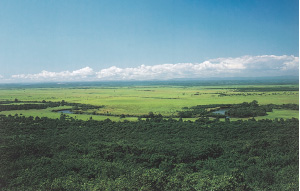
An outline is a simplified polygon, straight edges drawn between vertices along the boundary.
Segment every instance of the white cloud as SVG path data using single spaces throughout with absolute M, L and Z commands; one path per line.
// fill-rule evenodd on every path
M 121 68 L 114 66 L 101 70 L 98 72 L 94 72 L 92 68 L 87 67 L 70 72 L 69 71 L 55 72 L 43 71 L 36 74 L 23 74 L 13 75 L 11 79 L 23 79 L 31 81 L 64 81 L 87 80 L 164 80 L 178 78 L 196 78 L 219 77 L 248 77 L 271 76 L 299 75 L 299 57 L 285 55 L 281 56 L 271 55 L 262 55 L 260 56 L 245 56 L 233 58 L 220 58 L 212 59 L 199 63 L 188 63 L 166 64 L 155 65 L 151 66 L 141 65 L 137 67 L 127 68 Z
M 0 74 L 0 79 L 5 77 L 1 75 Z
M 94 75 L 93 69 L 89 67 L 86 67 L 84 68 L 70 72 L 69 71 L 55 72 L 51 72 L 43 70 L 42 72 L 35 74 L 24 74 L 12 75 L 12 78 L 26 79 L 35 80 L 50 80 L 48 81 L 57 80 L 78 80 L 87 78 L 89 76 Z
M 99 79 L 108 80 L 145 80 L 158 79 L 187 78 L 217 77 L 248 77 L 269 76 L 298 75 L 299 61 L 299 57 L 289 56 L 261 55 L 263 56 L 246 56 L 234 58 L 220 58 L 212 59 L 199 63 L 189 63 L 167 64 L 148 66 L 142 65 L 135 68 L 119 68 L 115 66 L 102 70 L 96 73 Z
M 299 69 L 299 59 L 297 56 L 295 59 L 284 62 L 282 68 L 281 66 L 281 70 L 293 70 L 298 71 Z

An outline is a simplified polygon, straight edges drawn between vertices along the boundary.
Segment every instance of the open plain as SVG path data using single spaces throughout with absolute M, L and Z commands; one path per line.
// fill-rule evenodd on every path
M 66 114 L 77 119 L 88 120 L 91 116 L 96 120 L 102 120 L 108 118 L 115 121 L 120 120 L 119 116 L 123 115 L 128 116 L 126 119 L 131 121 L 137 120 L 137 116 L 145 115 L 152 111 L 155 114 L 160 114 L 165 117 L 171 117 L 176 118 L 176 113 L 186 107 L 190 107 L 199 105 L 222 104 L 238 104 L 244 102 L 249 102 L 256 100 L 260 105 L 273 104 L 298 104 L 299 100 L 298 85 L 239 85 L 217 86 L 182 86 L 162 85 L 132 86 L 127 86 L 83 87 L 75 88 L 77 87 L 31 88 L 11 89 L 0 88 L 0 101 L 10 101 L 19 100 L 20 104 L 24 101 L 35 102 L 49 101 L 56 102 L 61 102 L 63 99 L 65 102 L 87 104 L 104 107 L 96 109 L 91 109 L 86 111 L 82 114 Z M 53 112 L 53 107 L 40 110 L 32 109 L 26 111 L 22 110 L 2 111 L 0 114 L 22 114 L 26 116 L 35 116 L 55 118 L 59 118 L 60 112 Z M 294 117 L 298 118 L 298 112 L 294 110 L 284 109 L 271 111 L 265 118 L 275 119 L 276 118 L 289 118 Z M 70 106 L 62 106 L 54 109 L 56 110 L 73 109 Z

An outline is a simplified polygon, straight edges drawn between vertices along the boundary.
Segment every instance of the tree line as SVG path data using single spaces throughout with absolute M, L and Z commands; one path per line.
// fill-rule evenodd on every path
M 240 104 L 218 104 L 200 105 L 189 107 L 183 107 L 181 111 L 177 111 L 177 116 L 181 118 L 215 117 L 216 118 L 224 118 L 227 116 L 231 117 L 244 118 L 252 117 L 263 116 L 267 115 L 267 112 L 272 112 L 274 108 L 275 109 L 282 109 L 299 110 L 299 105 L 297 104 L 283 104 L 279 105 L 275 104 L 260 105 L 259 106 L 258 101 L 254 100 L 251 102 L 244 102 Z M 229 110 L 225 112 L 225 115 L 221 114 L 217 114 L 213 113 L 215 111 L 220 109 L 225 109 Z
M 85 111 L 89 109 L 97 109 L 105 107 L 102 104 L 101 106 L 97 106 L 89 104 L 75 103 L 67 102 L 64 100 L 57 102 L 47 101 L 43 100 L 39 102 L 40 101 L 21 101 L 17 99 L 14 100 L 16 101 L 1 101 L 0 104 L 0 111 L 20 110 L 39 109 L 45 109 L 51 107 L 68 106 L 72 106 L 72 109 L 70 110 L 80 110 Z M 20 103 L 18 104 L 13 104 L 15 103 Z M 25 104 L 20 104 L 23 103 Z

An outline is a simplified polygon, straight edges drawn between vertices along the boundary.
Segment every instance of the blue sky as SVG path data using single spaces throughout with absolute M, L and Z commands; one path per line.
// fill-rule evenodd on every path
M 163 77 L 158 75 L 160 68 L 172 68 L 176 70 L 180 67 L 203 66 L 212 71 L 211 76 L 221 74 L 212 72 L 215 67 L 228 71 L 228 76 L 244 76 L 249 68 L 254 71 L 256 65 L 265 64 L 266 68 L 259 68 L 261 75 L 298 75 L 299 51 L 299 7 L 298 0 L 162 0 L 106 0 L 65 1 L 15 0 L 0 0 L 0 76 L 2 81 L 12 79 L 16 81 L 26 79 L 39 81 L 41 75 L 44 81 L 54 76 L 53 80 L 73 80 L 87 79 L 94 80 L 101 79 L 102 75 L 111 77 L 106 79 L 124 79 L 134 71 L 139 73 L 152 71 L 155 67 L 157 72 L 144 79 L 158 78 Z M 170 77 L 187 77 L 190 70 L 186 68 L 183 76 L 178 70 Z M 235 65 L 236 72 L 232 72 L 232 61 L 242 63 L 243 67 Z M 201 69 L 191 77 L 202 77 Z M 248 62 L 242 59 L 251 58 L 254 62 Z M 248 72 L 248 76 L 255 76 L 256 72 L 252 74 Z M 277 66 L 282 71 L 274 71 Z M 276 61 L 274 68 L 270 63 Z M 203 64 L 208 61 L 212 66 Z M 224 65 L 224 60 L 230 63 Z

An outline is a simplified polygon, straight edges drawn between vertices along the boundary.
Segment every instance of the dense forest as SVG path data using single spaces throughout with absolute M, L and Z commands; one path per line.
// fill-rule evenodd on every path
M 195 122 L 166 119 L 154 115 L 146 120 L 140 120 L 136 122 L 114 122 L 108 119 L 103 121 L 66 119 L 63 114 L 59 119 L 16 116 L 0 116 L 1 145 L 0 154 L 0 186 L 2 190 L 151 190 L 155 191 L 164 190 L 282 190 L 298 190 L 299 148 L 298 133 L 299 121 L 295 118 L 284 120 L 268 120 L 228 121 L 224 122 L 199 119 Z

